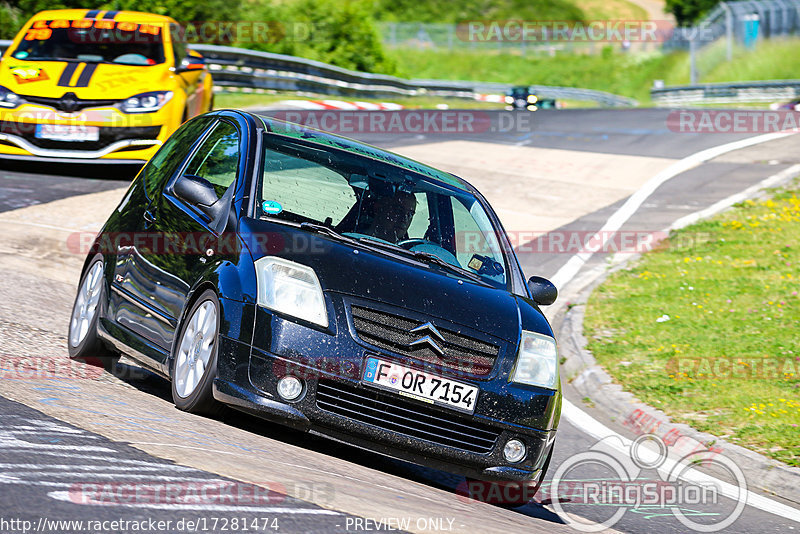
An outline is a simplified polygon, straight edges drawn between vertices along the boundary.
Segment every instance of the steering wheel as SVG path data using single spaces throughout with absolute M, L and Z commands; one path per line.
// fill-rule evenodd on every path
M 397 245 L 409 250 L 416 246 L 421 245 L 430 245 L 442 248 L 437 244 L 429 240 L 422 238 L 411 238 L 398 242 Z

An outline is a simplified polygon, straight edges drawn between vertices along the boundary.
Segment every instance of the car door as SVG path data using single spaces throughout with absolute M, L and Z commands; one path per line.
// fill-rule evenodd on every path
M 218 221 L 210 220 L 199 207 L 179 198 L 172 188 L 178 177 L 185 175 L 204 180 L 212 186 L 220 202 L 231 204 L 243 147 L 240 146 L 242 137 L 235 124 L 221 118 L 206 132 L 193 153 L 165 185 L 163 191 L 154 198 L 143 219 L 144 234 L 152 237 L 143 241 L 143 246 L 133 248 L 129 262 L 129 276 L 135 296 L 143 303 L 138 324 L 129 326 L 140 335 L 169 355 L 176 329 L 190 290 L 203 273 L 217 251 L 213 245 L 224 228 L 218 225 Z
M 142 169 L 124 200 L 118 208 L 121 224 L 114 230 L 120 233 L 115 240 L 109 239 L 116 248 L 114 271 L 111 288 L 109 315 L 120 326 L 140 334 L 144 330 L 153 332 L 145 338 L 159 337 L 162 327 L 154 318 L 149 295 L 152 288 L 144 284 L 140 276 L 131 276 L 131 258 L 142 256 L 138 249 L 145 247 L 155 237 L 151 227 L 152 211 L 157 204 L 156 200 L 170 180 L 182 165 L 194 146 L 210 128 L 215 118 L 206 116 L 191 120 L 177 130 Z

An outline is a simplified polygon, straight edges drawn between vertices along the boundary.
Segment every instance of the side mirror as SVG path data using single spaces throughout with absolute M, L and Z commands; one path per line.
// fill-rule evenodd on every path
M 173 191 L 176 196 L 187 203 L 195 207 L 212 220 L 216 219 L 221 213 L 223 208 L 223 203 L 218 198 L 213 186 L 204 179 L 197 176 L 187 174 L 182 176 L 177 179 L 173 186 Z
M 533 299 L 537 304 L 545 306 L 553 304 L 556 300 L 558 295 L 558 291 L 554 284 L 545 278 L 534 276 L 528 280 L 527 284 Z
M 191 55 L 188 55 L 182 59 L 181 63 L 177 67 L 177 72 L 183 72 L 197 70 L 202 70 L 205 66 L 205 58 Z

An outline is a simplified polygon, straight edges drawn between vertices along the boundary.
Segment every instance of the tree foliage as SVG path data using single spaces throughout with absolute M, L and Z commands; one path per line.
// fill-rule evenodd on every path
M 689 26 L 698 21 L 715 6 L 719 3 L 719 0 L 666 0 L 666 10 L 674 15 L 679 26 Z

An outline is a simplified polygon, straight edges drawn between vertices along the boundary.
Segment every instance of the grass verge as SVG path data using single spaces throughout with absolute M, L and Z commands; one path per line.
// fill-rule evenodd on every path
M 625 269 L 612 274 L 589 298 L 584 326 L 590 350 L 613 378 L 643 401 L 664 411 L 675 420 L 747 447 L 790 465 L 800 466 L 800 274 L 800 191 L 795 187 L 777 192 L 771 200 L 747 201 L 718 216 L 672 234 L 669 239 Z
M 580 54 L 551 56 L 502 52 L 490 50 L 413 50 L 398 49 L 389 51 L 396 62 L 400 75 L 408 77 L 501 82 L 517 84 L 536 84 L 577 87 L 599 90 L 632 97 L 645 104 L 650 101 L 649 92 L 654 80 L 661 79 L 668 85 L 689 85 L 689 55 L 685 52 L 662 53 L 656 52 L 624 54 L 609 45 L 602 54 L 586 55 Z M 800 75 L 800 56 L 796 53 L 800 46 L 800 38 L 764 40 L 752 51 L 737 47 L 732 62 L 724 62 L 725 44 L 722 40 L 700 53 L 699 60 L 702 83 L 783 79 L 797 79 Z

